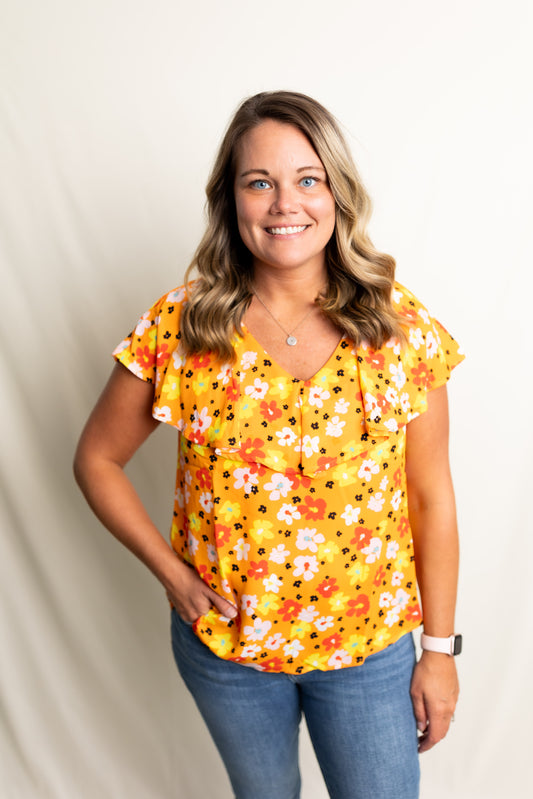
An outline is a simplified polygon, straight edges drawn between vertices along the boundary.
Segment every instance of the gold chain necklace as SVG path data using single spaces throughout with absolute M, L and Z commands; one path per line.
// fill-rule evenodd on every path
M 298 339 L 294 335 L 294 333 L 310 315 L 315 308 L 315 306 L 313 306 L 291 331 L 287 331 L 281 323 L 269 308 L 255 290 L 254 294 L 269 314 L 274 320 L 286 336 L 286 344 L 291 347 L 297 345 Z

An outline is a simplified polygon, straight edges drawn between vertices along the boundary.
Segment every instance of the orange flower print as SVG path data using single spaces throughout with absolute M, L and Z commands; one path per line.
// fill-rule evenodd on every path
M 196 477 L 198 484 L 199 488 L 212 488 L 212 481 L 211 474 L 207 468 L 201 468 L 196 471 Z
M 254 461 L 265 457 L 265 452 L 260 448 L 265 445 L 263 440 L 259 438 L 252 439 L 249 437 L 241 444 L 241 454 L 244 459 L 248 461 Z
M 356 535 L 351 539 L 350 544 L 356 544 L 359 551 L 369 546 L 372 536 L 372 530 L 362 527 L 356 527 Z
M 381 585 L 383 580 L 386 575 L 386 573 L 385 569 L 383 565 L 380 565 L 377 570 L 373 580 L 374 586 L 378 587 Z
M 157 366 L 160 367 L 164 366 L 164 365 L 168 359 L 169 354 L 168 347 L 168 343 L 162 343 L 157 350 Z
M 412 371 L 414 384 L 428 389 L 431 387 L 431 384 L 435 379 L 434 375 L 432 374 L 427 365 L 422 361 L 417 367 L 413 367 Z
M 278 406 L 275 400 L 268 402 L 265 400 L 263 400 L 260 405 L 260 412 L 263 417 L 268 421 L 274 421 L 282 416 L 282 410 Z
M 296 618 L 300 612 L 303 606 L 300 602 L 288 598 L 277 612 L 281 615 L 284 621 L 288 621 L 292 618 Z
M 267 576 L 269 572 L 268 563 L 266 560 L 263 559 L 257 562 L 250 560 L 250 567 L 247 572 L 248 576 L 252 578 L 261 579 Z
M 321 595 L 327 598 L 331 596 L 335 592 L 339 590 L 336 578 L 329 578 L 324 580 L 318 585 L 317 590 Z
M 369 597 L 365 594 L 359 594 L 356 598 L 349 600 L 348 605 L 349 609 L 345 612 L 349 616 L 357 615 L 355 616 L 359 617 L 364 615 L 368 612 L 370 605 Z
M 223 525 L 215 524 L 215 534 L 216 546 L 221 547 L 228 542 L 231 536 L 232 531 L 230 527 Z
M 367 355 L 365 357 L 365 361 L 369 364 L 374 368 L 379 370 L 383 370 L 385 363 L 385 357 L 383 353 L 369 350 Z
M 304 518 L 308 520 L 320 520 L 324 519 L 326 510 L 326 502 L 324 499 L 318 498 L 309 495 L 304 498 L 304 504 L 299 504 L 298 509 Z
M 334 649 L 338 649 L 342 643 L 342 637 L 339 632 L 335 632 L 323 640 L 323 644 L 326 650 Z
M 136 351 L 136 357 L 137 361 L 143 368 L 147 369 L 154 366 L 156 359 L 155 354 L 150 350 L 148 346 L 138 347 Z
M 209 354 L 202 354 L 193 356 L 192 361 L 194 369 L 200 369 L 205 367 L 209 365 L 211 360 Z
M 419 621 L 421 618 L 421 610 L 419 605 L 420 604 L 416 603 L 408 606 L 406 612 L 405 617 L 407 621 Z

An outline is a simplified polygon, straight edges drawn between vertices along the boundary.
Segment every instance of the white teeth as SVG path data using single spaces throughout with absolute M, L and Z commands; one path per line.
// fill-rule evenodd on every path
M 307 225 L 301 226 L 296 226 L 273 228 L 268 228 L 269 232 L 274 235 L 288 235 L 296 233 L 302 232 L 306 229 Z

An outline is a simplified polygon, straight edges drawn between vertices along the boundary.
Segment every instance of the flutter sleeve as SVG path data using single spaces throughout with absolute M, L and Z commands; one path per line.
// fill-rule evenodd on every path
M 134 329 L 113 351 L 113 357 L 139 378 L 154 385 L 154 400 L 152 410 L 154 418 L 180 428 L 181 412 L 178 382 L 168 376 L 181 366 L 183 360 L 180 350 L 180 317 L 185 295 L 185 288 L 181 287 L 161 297 L 149 310 L 142 314 Z

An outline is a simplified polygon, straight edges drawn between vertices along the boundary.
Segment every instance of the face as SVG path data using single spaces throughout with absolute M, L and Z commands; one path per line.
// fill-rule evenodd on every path
M 315 269 L 317 274 L 325 270 L 325 248 L 335 229 L 335 202 L 329 186 L 324 166 L 306 136 L 294 126 L 273 120 L 266 120 L 243 136 L 238 147 L 234 190 L 239 232 L 244 243 L 253 255 L 255 269 Z

